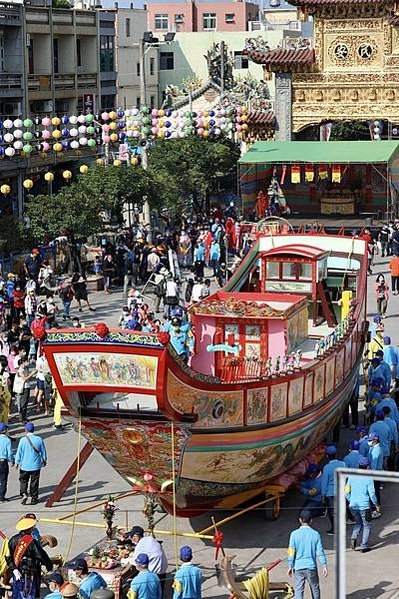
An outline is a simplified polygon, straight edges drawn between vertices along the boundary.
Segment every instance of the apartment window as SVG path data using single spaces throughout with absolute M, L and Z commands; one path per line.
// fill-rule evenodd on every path
M 126 37 L 130 37 L 130 18 L 126 18 L 126 23 L 125 21 L 126 27 Z
M 168 30 L 169 26 L 168 21 L 168 14 L 156 14 L 155 17 L 155 29 L 162 30 Z
M 174 18 L 175 23 L 183 23 L 184 21 L 184 14 L 176 14 L 175 13 Z
M 155 97 L 153 94 L 150 98 L 150 107 L 153 108 L 155 107 Z
M 59 41 L 56 37 L 53 40 L 53 57 L 54 69 L 54 73 L 59 73 Z
M 81 40 L 82 39 L 78 38 L 76 40 L 76 46 L 77 62 L 77 66 L 80 67 L 82 66 L 81 53 Z
M 136 63 L 136 73 L 139 78 L 140 76 L 141 71 L 140 68 L 140 63 L 138 63 L 140 62 Z
M 150 76 L 154 76 L 155 72 L 155 58 L 151 57 L 150 60 Z
M 114 36 L 102 35 L 100 37 L 100 71 L 103 72 L 114 71 Z
M 237 69 L 247 69 L 249 68 L 249 64 L 248 57 L 244 55 L 239 51 L 235 51 L 234 54 L 234 68 Z
M 160 70 L 173 70 L 174 68 L 174 53 L 172 52 L 161 52 L 160 55 Z
M 226 13 L 225 18 L 225 22 L 228 23 L 234 23 L 235 21 L 235 14 L 233 13 Z
M 203 29 L 206 30 L 215 30 L 216 28 L 216 13 L 203 13 Z
M 140 97 L 136 97 L 136 107 L 139 108 L 140 108 L 141 102 Z

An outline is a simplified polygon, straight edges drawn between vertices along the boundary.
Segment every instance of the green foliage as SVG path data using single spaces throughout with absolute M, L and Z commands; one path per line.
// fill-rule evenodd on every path
M 232 185 L 235 180 L 236 166 L 240 154 L 238 145 L 227 139 L 214 141 L 198 137 L 190 137 L 172 141 L 165 140 L 156 143 L 150 148 L 148 158 L 149 172 L 158 190 L 162 207 L 175 208 L 177 213 L 186 204 L 188 199 L 192 199 L 196 212 L 204 209 L 206 200 L 210 193 L 217 191 L 224 183 Z
M 52 0 L 52 7 L 57 9 L 66 9 L 64 8 L 70 9 L 71 7 L 69 0 Z
M 340 141 L 345 140 L 349 141 L 366 140 L 370 140 L 370 132 L 367 123 L 360 121 L 346 121 L 342 122 L 333 123 L 330 140 L 333 141 Z
M 0 252 L 5 253 L 13 252 L 23 250 L 31 243 L 31 239 L 22 222 L 18 221 L 12 216 L 2 216 L 0 219 Z

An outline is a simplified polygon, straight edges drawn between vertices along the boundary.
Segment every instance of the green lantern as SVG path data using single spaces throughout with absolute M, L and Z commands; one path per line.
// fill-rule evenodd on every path
M 141 109 L 141 113 L 144 114 L 148 114 L 149 112 L 149 108 L 147 106 L 143 106 Z
M 33 134 L 29 131 L 23 133 L 23 139 L 26 141 L 31 141 L 33 137 Z
M 144 136 L 148 136 L 150 134 L 150 130 L 149 127 L 143 127 L 141 130 L 141 135 Z
M 87 134 L 92 135 L 96 134 L 95 133 L 95 128 L 92 126 L 88 126 L 86 130 Z
M 26 154 L 30 154 L 32 151 L 33 150 L 32 145 L 28 144 L 25 144 L 23 147 L 23 152 Z
M 92 123 L 94 119 L 94 116 L 91 114 L 87 114 L 85 118 L 87 124 L 88 123 Z
M 29 128 L 33 126 L 33 121 L 31 119 L 27 118 L 23 121 L 23 124 L 25 128 Z
M 95 147 L 96 145 L 96 140 L 94 139 L 90 139 L 87 141 L 87 145 L 90 147 Z

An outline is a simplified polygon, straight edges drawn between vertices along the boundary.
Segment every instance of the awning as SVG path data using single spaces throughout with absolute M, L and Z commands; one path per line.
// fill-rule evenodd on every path
M 306 141 L 272 142 L 261 141 L 255 143 L 239 160 L 239 165 L 262 164 L 266 165 L 275 164 L 299 163 L 308 164 L 363 164 L 390 163 L 399 153 L 399 143 L 395 141 L 358 141 L 316 142 Z

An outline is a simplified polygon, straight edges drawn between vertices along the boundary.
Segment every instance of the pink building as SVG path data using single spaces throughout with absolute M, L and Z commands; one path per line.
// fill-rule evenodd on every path
M 164 33 L 169 31 L 182 32 L 195 32 L 208 31 L 231 32 L 245 31 L 249 30 L 248 21 L 259 21 L 259 8 L 257 4 L 240 0 L 221 2 L 197 2 L 193 0 L 189 2 L 160 3 L 156 2 L 147 4 L 148 16 L 148 29 L 156 34 Z

